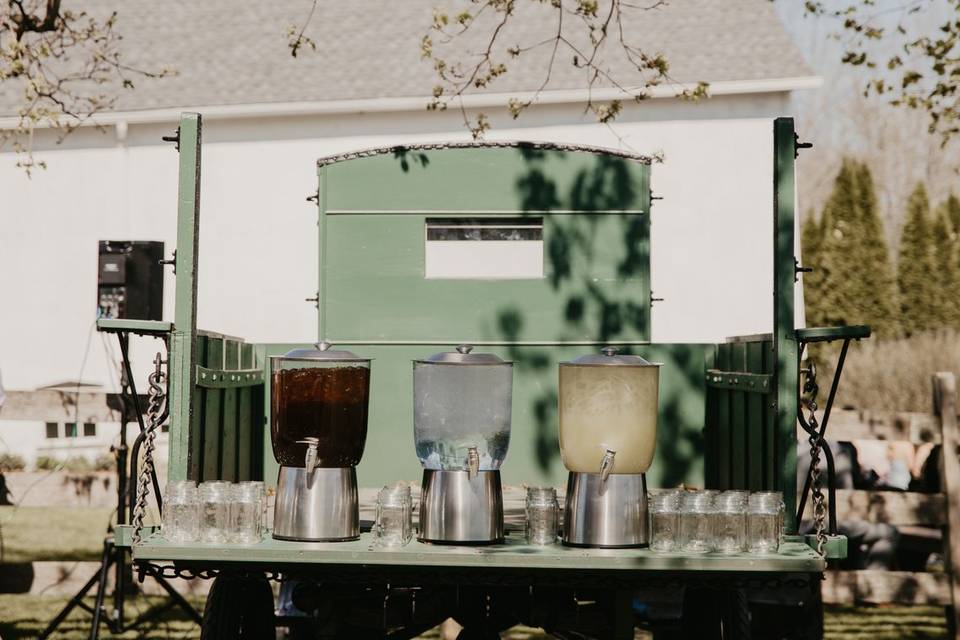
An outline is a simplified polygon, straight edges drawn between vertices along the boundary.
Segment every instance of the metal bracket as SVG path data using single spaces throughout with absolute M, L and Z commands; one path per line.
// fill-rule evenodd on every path
M 654 297 L 653 291 L 651 289 L 650 296 L 650 301 L 651 307 L 654 303 L 663 301 L 666 299 L 659 297 Z
M 813 148 L 813 143 L 809 142 L 799 142 L 799 136 L 795 131 L 794 136 L 794 154 L 795 160 L 799 155 L 799 150 L 809 149 Z
M 305 298 L 305 301 L 314 303 L 314 306 L 319 309 L 319 292 L 318 292 L 312 297 Z
M 168 259 L 162 259 L 158 261 L 158 264 L 165 265 L 173 265 L 173 274 L 176 275 L 176 258 L 177 252 L 175 248 L 172 254 L 172 258 Z
M 197 366 L 197 386 L 207 388 L 233 388 L 261 385 L 264 380 L 263 371 L 258 369 L 225 370 L 213 369 Z
M 311 195 L 306 197 L 306 201 L 308 202 L 319 203 L 319 189 L 317 192 Z
M 810 273 L 814 271 L 814 267 L 804 267 L 800 265 L 796 257 L 794 257 L 794 270 L 795 276 L 794 280 L 796 283 L 799 279 L 799 273 Z
M 773 375 L 742 372 L 728 372 L 715 369 L 708 369 L 705 376 L 706 382 L 708 387 L 727 389 L 749 392 L 766 393 L 772 389 Z
M 178 127 L 174 135 L 162 136 L 162 141 L 167 142 L 171 142 L 175 143 L 176 152 L 180 152 L 180 128 Z

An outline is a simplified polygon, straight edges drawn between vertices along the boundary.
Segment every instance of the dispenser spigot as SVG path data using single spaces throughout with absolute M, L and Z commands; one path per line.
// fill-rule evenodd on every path
M 473 480 L 479 472 L 480 459 L 476 446 L 468 447 L 467 460 L 468 479 Z
M 600 467 L 601 483 L 604 486 L 614 466 L 616 451 L 607 449 L 602 459 Z
M 305 456 L 305 468 L 308 474 L 312 473 L 316 467 L 318 462 L 318 451 L 319 439 L 315 437 L 308 437 L 296 442 L 300 444 L 306 444 L 307 448 Z

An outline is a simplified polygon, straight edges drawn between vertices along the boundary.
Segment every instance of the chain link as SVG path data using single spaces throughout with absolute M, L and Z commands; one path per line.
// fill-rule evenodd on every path
M 165 385 L 166 375 L 163 370 L 161 354 L 157 353 L 154 360 L 155 368 L 148 378 L 149 383 L 146 433 L 142 467 L 139 473 L 137 488 L 137 498 L 135 503 L 132 521 L 133 529 L 133 544 L 139 544 L 141 540 L 141 534 L 148 501 L 150 485 L 154 469 L 153 455 L 155 447 L 156 434 L 166 401 Z
M 581 151 L 619 157 L 649 164 L 657 158 L 619 150 L 602 148 L 588 145 L 541 142 L 496 141 L 475 141 L 473 142 L 452 142 L 430 143 L 377 147 L 320 158 L 317 162 L 318 167 L 322 167 L 339 162 L 367 157 L 392 153 L 396 154 L 408 151 L 425 151 L 449 149 L 476 148 L 514 148 L 557 151 Z
M 810 446 L 811 464 L 810 469 L 811 481 L 811 498 L 813 506 L 816 541 L 816 550 L 819 555 L 823 556 L 826 539 L 826 507 L 822 487 L 822 481 L 820 467 L 820 455 L 822 444 L 818 431 L 818 421 L 816 415 L 818 407 L 816 399 L 819 388 L 816 380 L 817 375 L 815 362 L 810 361 L 809 367 L 805 371 L 804 394 L 803 403 L 809 411 L 808 423 L 811 429 L 808 441 Z

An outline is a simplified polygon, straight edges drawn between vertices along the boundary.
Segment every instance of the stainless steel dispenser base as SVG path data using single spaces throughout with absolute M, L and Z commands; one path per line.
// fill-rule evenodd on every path
M 315 468 L 310 474 L 303 468 L 281 466 L 279 474 L 274 515 L 273 539 L 315 542 L 356 540 L 359 536 L 359 516 L 357 483 L 355 468 Z
M 646 547 L 649 543 L 646 482 L 644 474 L 610 474 L 604 484 L 600 474 L 570 472 L 566 496 L 564 528 L 562 539 L 563 544 L 573 546 L 616 548 L 635 547 Z
M 502 542 L 504 538 L 502 490 L 499 471 L 480 471 L 471 479 L 467 471 L 442 471 L 424 470 L 420 507 L 418 539 L 423 542 L 460 544 L 486 544 Z

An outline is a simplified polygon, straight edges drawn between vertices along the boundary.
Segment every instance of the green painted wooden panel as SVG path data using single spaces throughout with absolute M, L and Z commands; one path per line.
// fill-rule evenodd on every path
M 716 432 L 717 484 L 712 488 L 724 490 L 731 488 L 732 471 L 731 432 L 731 396 L 733 392 L 727 389 L 714 389 L 717 398 L 716 407 Z M 724 371 L 730 371 L 731 359 L 731 344 L 718 344 L 717 351 L 717 368 Z
M 515 362 L 511 440 L 503 471 L 504 482 L 512 484 L 531 483 L 563 484 L 567 477 L 560 460 L 557 436 L 557 363 L 582 354 L 590 348 L 569 346 L 483 347 L 483 349 Z M 350 348 L 357 354 L 372 358 L 370 413 L 366 448 L 357 472 L 360 486 L 380 486 L 398 480 L 419 480 L 421 469 L 414 450 L 412 395 L 412 360 L 439 351 L 439 347 L 399 345 L 357 345 Z M 704 354 L 709 345 L 680 344 L 640 346 L 635 351 L 654 361 L 664 362 L 661 371 L 660 414 L 656 455 L 647 479 L 650 487 L 675 486 L 682 482 L 701 484 L 703 479 Z M 264 431 L 265 455 L 264 479 L 272 483 L 276 481 L 277 466 L 271 452 L 268 426 Z M 271 345 L 262 345 L 264 356 L 281 354 L 298 345 Z
M 730 399 L 731 471 L 731 488 L 740 489 L 747 489 L 747 416 L 746 412 L 747 392 L 743 391 L 729 391 Z M 746 344 L 741 342 L 730 344 L 730 355 L 732 371 L 746 372 Z
M 718 412 L 718 400 L 716 389 L 707 386 L 705 404 L 705 423 L 703 432 L 704 452 L 704 487 L 711 488 L 719 486 L 719 471 L 718 458 L 716 454 L 718 443 L 716 423 Z M 718 345 L 709 345 L 705 351 L 705 370 L 718 368 Z
M 253 395 L 262 388 L 243 387 L 238 390 L 237 457 L 237 478 L 242 481 L 255 479 L 252 475 L 252 454 L 254 447 L 254 424 L 256 419 L 253 413 Z M 240 344 L 240 360 L 239 365 L 241 369 L 252 369 L 255 365 L 253 344 Z M 262 419 L 257 421 L 262 423 Z
M 754 491 L 760 490 L 765 487 L 764 480 L 765 418 L 766 412 L 764 406 L 765 401 L 769 396 L 765 394 L 751 393 L 746 395 L 747 461 L 747 488 Z M 753 373 L 767 373 L 763 367 L 763 353 L 765 348 L 769 348 L 769 343 L 757 341 L 746 343 L 746 371 Z
M 237 482 L 238 428 L 238 388 L 228 388 L 223 391 L 222 428 L 220 451 L 220 468 L 219 479 Z M 234 340 L 224 340 L 224 369 L 239 369 L 239 343 Z
M 198 257 L 202 122 L 198 113 L 185 113 L 181 116 L 178 131 L 179 141 L 177 219 L 177 237 L 174 329 L 170 344 L 170 422 L 168 476 L 169 480 L 182 480 L 195 477 L 198 472 L 194 436 L 199 417 L 196 413 L 199 403 L 194 393 L 196 366 L 198 359 L 196 339 L 197 281 Z
M 326 216 L 322 296 L 323 336 L 331 341 L 502 341 L 637 341 L 649 339 L 649 222 L 646 216 L 619 214 L 566 215 L 544 216 L 545 277 L 541 279 L 506 280 L 424 279 L 425 215 L 387 215 Z
M 320 173 L 327 210 L 378 211 L 521 211 L 566 210 L 587 211 L 641 209 L 640 176 L 649 169 L 648 164 L 620 157 L 593 153 L 513 148 L 476 148 L 402 152 L 367 157 L 322 167 Z
M 190 400 L 193 406 L 189 431 L 190 435 L 190 442 L 189 471 L 188 478 L 199 482 L 203 476 L 202 470 L 203 450 L 204 439 L 203 434 L 205 396 L 202 389 L 193 386 L 190 390 Z M 197 363 L 206 363 L 208 339 L 204 336 L 199 336 L 195 336 Z
M 223 389 L 206 388 L 201 391 L 204 398 L 203 423 L 202 430 L 203 436 L 202 449 L 201 480 L 214 480 L 220 478 L 220 445 L 222 430 Z M 207 337 L 207 346 L 204 367 L 223 369 L 224 342 L 223 338 Z
M 777 393 L 776 404 L 777 408 L 776 443 L 778 474 L 776 488 L 783 491 L 786 511 L 785 528 L 788 533 L 795 533 L 797 457 L 796 426 L 798 403 L 798 347 L 794 326 L 795 294 L 795 173 L 796 135 L 792 118 L 777 118 L 774 123 L 774 170 L 773 174 L 774 256 L 773 336 L 775 353 L 774 371 Z

